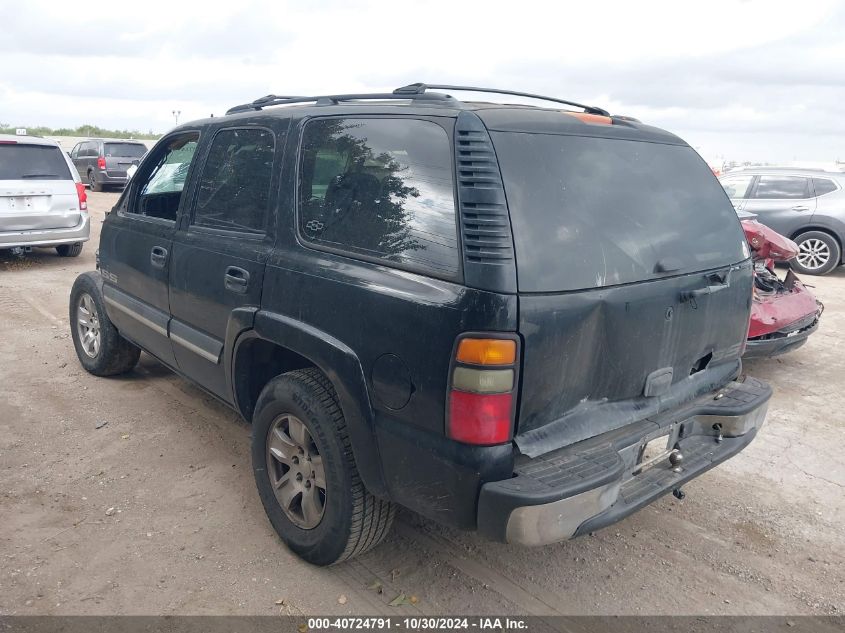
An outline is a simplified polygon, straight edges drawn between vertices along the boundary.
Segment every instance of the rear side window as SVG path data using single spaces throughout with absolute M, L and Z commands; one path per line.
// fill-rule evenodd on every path
M 736 214 L 713 173 L 691 147 L 686 146 L 593 137 L 493 132 L 492 137 L 502 171 L 514 233 L 519 288 L 521 292 L 549 292 L 574 290 L 652 280 L 668 275 L 700 271 L 740 262 L 748 257 L 743 252 L 744 240 Z
M 809 179 L 804 177 L 763 175 L 759 177 L 754 193 L 752 197 L 756 199 L 804 199 L 810 197 L 809 188 Z
M 0 180 L 65 180 L 72 179 L 70 171 L 61 150 L 57 147 L 46 145 L 34 145 L 18 143 L 0 143 Z
M 815 196 L 819 196 L 827 194 L 837 190 L 836 184 L 832 181 L 828 179 L 822 178 L 813 178 L 813 183 L 815 194 Z
M 274 136 L 269 130 L 253 128 L 249 129 L 227 129 L 216 132 L 201 176 L 193 220 L 194 225 L 220 229 L 251 232 L 264 232 L 266 222 L 274 157 Z
M 111 157 L 140 158 L 144 156 L 147 151 L 145 145 L 134 143 L 104 143 L 104 157 Z
M 304 239 L 312 243 L 353 254 L 393 263 L 417 271 L 449 278 L 457 275 L 459 268 L 451 145 L 446 131 L 434 122 L 408 119 L 315 119 L 306 125 L 302 143 L 299 173 L 299 230 Z

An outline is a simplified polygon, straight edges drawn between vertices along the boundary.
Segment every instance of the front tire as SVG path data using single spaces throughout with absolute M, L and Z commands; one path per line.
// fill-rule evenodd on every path
M 76 257 L 80 255 L 82 251 L 83 247 L 82 241 L 77 243 L 60 245 L 55 248 L 59 256 L 64 257 Z
M 252 457 L 254 474 L 260 497 L 272 525 L 284 542 L 299 556 L 314 565 L 331 565 L 356 556 L 379 544 L 387 534 L 395 515 L 395 506 L 370 494 L 365 488 L 357 471 L 346 425 L 334 388 L 324 374 L 317 369 L 311 368 L 287 373 L 272 379 L 262 391 L 258 399 L 252 425 Z
M 836 239 L 829 234 L 821 231 L 810 231 L 797 236 L 794 240 L 799 247 L 799 254 L 789 262 L 792 269 L 802 274 L 813 275 L 825 275 L 840 265 L 841 257 L 841 249 Z
M 106 312 L 102 292 L 102 281 L 98 273 L 89 273 L 78 275 L 72 287 L 69 305 L 69 320 L 73 342 L 79 361 L 88 372 L 98 376 L 110 376 L 124 373 L 132 369 L 137 363 L 142 350 L 122 337 L 110 321 Z

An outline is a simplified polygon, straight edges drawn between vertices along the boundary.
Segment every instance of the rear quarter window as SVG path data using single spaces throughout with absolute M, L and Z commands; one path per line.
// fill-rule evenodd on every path
M 813 178 L 813 183 L 815 194 L 818 197 L 832 192 L 837 190 L 836 184 L 831 180 L 823 178 Z
M 743 235 L 735 212 L 721 185 L 701 158 L 688 146 L 605 138 L 540 134 L 492 132 L 492 137 L 502 171 L 514 233 L 519 288 L 521 292 L 567 291 L 653 280 L 669 275 L 700 271 L 744 261 Z
M 306 124 L 301 145 L 298 194 L 298 219 L 300 236 L 308 243 L 419 272 L 447 278 L 454 278 L 460 272 L 455 207 L 451 144 L 445 129 L 430 121 L 406 119 L 332 118 L 312 120 Z
M 34 145 L 18 143 L 0 143 L 0 180 L 67 180 L 72 178 L 69 168 L 60 148 L 48 145 Z

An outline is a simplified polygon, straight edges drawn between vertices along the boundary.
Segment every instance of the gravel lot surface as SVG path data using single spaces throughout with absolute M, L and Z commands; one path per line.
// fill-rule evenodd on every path
M 101 219 L 117 198 L 116 193 L 89 193 L 95 234 L 78 259 L 63 259 L 45 248 L 20 259 L 0 253 L 0 614 L 532 614 L 845 614 L 845 267 L 824 278 L 807 278 L 827 307 L 820 329 L 803 348 L 779 359 L 745 364 L 748 373 L 772 382 L 776 389 L 766 425 L 748 450 L 688 485 L 684 502 L 669 496 L 620 523 L 591 536 L 537 550 L 487 542 L 479 536 L 447 529 L 404 511 L 385 544 L 357 560 L 324 570 L 297 560 L 274 535 L 256 493 L 249 463 L 249 426 L 235 414 L 144 354 L 136 371 L 116 379 L 98 379 L 81 370 L 69 336 L 67 298 L 76 274 L 93 268 Z M 418 598 L 415 604 L 388 606 L 400 593 Z

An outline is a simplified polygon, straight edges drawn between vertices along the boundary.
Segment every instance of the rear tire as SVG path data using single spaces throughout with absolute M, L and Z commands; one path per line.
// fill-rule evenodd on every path
M 793 239 L 799 247 L 799 254 L 789 262 L 791 267 L 797 272 L 807 275 L 825 275 L 840 265 L 841 259 L 841 249 L 836 239 L 829 234 L 821 231 L 810 231 L 797 236 Z
M 76 257 L 80 255 L 82 251 L 83 247 L 82 241 L 77 243 L 60 245 L 55 248 L 59 256 L 64 257 Z
M 121 336 L 109 319 L 106 312 L 102 292 L 102 280 L 98 273 L 88 272 L 78 276 L 72 287 L 69 306 L 69 319 L 74 346 L 80 363 L 88 372 L 98 376 L 110 376 L 124 373 L 132 369 L 137 364 L 141 350 Z
M 101 184 L 97 182 L 95 173 L 93 171 L 89 173 L 89 185 L 92 192 L 101 192 L 103 189 Z
M 357 470 L 344 417 L 333 386 L 320 370 L 312 368 L 287 373 L 272 379 L 259 395 L 252 426 L 252 457 L 254 474 L 260 497 L 272 525 L 284 542 L 299 556 L 314 565 L 331 565 L 359 555 L 380 543 L 388 532 L 395 515 L 395 504 L 374 497 L 365 489 Z M 313 512 L 310 521 L 303 505 L 313 466 L 319 458 L 321 474 L 309 487 L 323 483 L 318 513 Z M 289 450 L 292 455 L 308 458 L 309 465 L 303 480 L 301 463 L 296 461 L 297 466 L 285 466 L 292 461 L 273 456 Z M 296 441 L 295 435 L 302 437 L 307 445 L 303 451 Z M 297 482 L 292 492 L 290 481 L 295 474 Z M 294 424 L 300 433 L 289 432 Z M 299 423 L 308 431 L 303 433 Z

